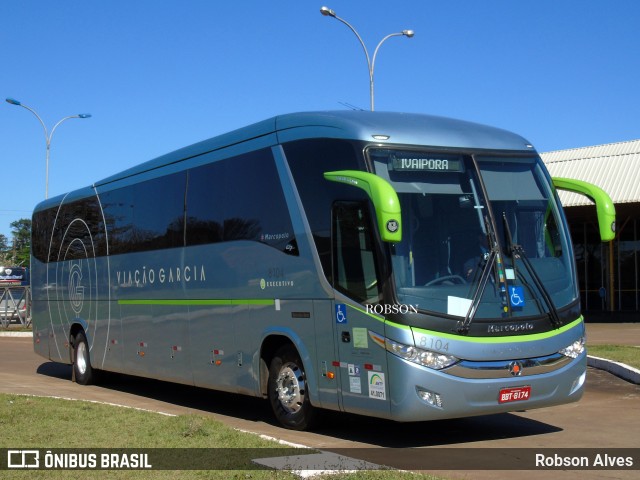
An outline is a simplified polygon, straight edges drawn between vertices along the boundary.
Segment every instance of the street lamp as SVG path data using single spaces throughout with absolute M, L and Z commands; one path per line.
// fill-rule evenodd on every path
M 371 111 L 374 111 L 374 71 L 376 56 L 381 45 L 388 39 L 395 36 L 405 36 L 411 39 L 415 34 L 413 30 L 404 30 L 401 32 L 393 33 L 386 36 L 379 42 L 374 52 L 372 59 L 370 59 L 367 49 L 362 39 L 354 27 L 345 20 L 336 15 L 335 11 L 325 6 L 320 8 L 320 13 L 324 16 L 332 17 L 338 20 L 347 26 L 355 34 L 363 48 L 366 56 L 370 82 L 370 105 Z
M 58 126 L 68 119 L 77 118 L 83 119 L 91 117 L 91 114 L 78 114 L 64 117 L 55 124 L 49 133 L 44 122 L 35 110 L 15 99 L 11 98 L 6 98 L 7 103 L 25 108 L 35 115 L 40 122 L 44 130 L 46 145 L 46 163 L 45 186 L 45 199 L 48 198 L 49 169 L 50 147 L 53 134 Z

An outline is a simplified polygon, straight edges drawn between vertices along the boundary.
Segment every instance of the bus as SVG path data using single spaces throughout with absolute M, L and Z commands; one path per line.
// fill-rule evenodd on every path
M 37 205 L 33 214 L 31 271 L 35 352 L 48 359 L 72 365 L 72 381 L 91 384 L 100 371 L 110 371 L 264 398 L 283 427 L 300 430 L 311 428 L 323 409 L 407 422 L 462 417 L 537 408 L 577 401 L 583 393 L 586 370 L 585 333 L 569 229 L 556 191 L 561 189 L 589 196 L 594 201 L 603 242 L 615 236 L 615 210 L 607 194 L 594 185 L 565 178 L 551 178 L 533 146 L 519 135 L 488 126 L 429 115 L 355 111 L 284 114 L 189 146 Z

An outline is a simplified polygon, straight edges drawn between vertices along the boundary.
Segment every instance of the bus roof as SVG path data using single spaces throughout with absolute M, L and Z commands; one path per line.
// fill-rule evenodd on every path
M 280 142 L 288 141 L 299 138 L 325 136 L 363 140 L 369 142 L 455 148 L 524 151 L 532 151 L 528 141 L 520 136 L 508 131 L 476 123 L 444 117 L 423 114 L 359 111 L 337 111 L 333 112 L 315 112 L 284 115 L 276 118 Z M 381 141 L 372 136 L 389 136 L 387 140 Z
M 258 139 L 266 139 L 270 134 L 274 138 L 266 142 L 274 144 L 309 138 L 333 138 L 357 140 L 393 145 L 412 145 L 439 148 L 457 148 L 473 150 L 499 150 L 531 153 L 536 151 L 526 139 L 509 131 L 476 123 L 444 117 L 423 114 L 350 110 L 341 111 L 305 112 L 280 115 L 185 147 L 137 165 L 94 183 L 94 188 L 211 152 Z M 58 204 L 64 196 L 67 201 L 93 195 L 92 186 L 85 186 L 67 194 L 63 194 L 43 201 L 35 207 L 36 211 Z M 383 141 L 379 136 L 389 137 Z
M 280 115 L 203 141 L 140 164 L 95 183 L 96 187 L 124 178 L 210 152 L 269 135 L 275 135 L 274 140 L 280 143 L 307 138 L 339 138 L 381 143 L 469 149 L 523 151 L 532 152 L 533 148 L 526 139 L 509 131 L 475 123 L 443 117 L 419 114 L 360 111 L 329 111 L 325 112 L 309 112 Z M 375 139 L 374 135 L 388 137 L 386 140 Z

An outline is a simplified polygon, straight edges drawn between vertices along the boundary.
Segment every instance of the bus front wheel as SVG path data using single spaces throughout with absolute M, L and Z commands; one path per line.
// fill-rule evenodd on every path
M 83 385 L 88 385 L 92 383 L 94 379 L 94 372 L 91 366 L 90 359 L 88 341 L 87 343 L 86 335 L 81 331 L 75 336 L 74 345 L 74 354 L 73 371 L 76 383 Z
M 277 351 L 270 365 L 268 384 L 268 395 L 271 406 L 278 421 L 287 428 L 295 430 L 305 430 L 311 427 L 316 416 L 316 410 L 310 403 L 306 378 L 302 362 L 296 350 L 290 346 L 284 346 Z

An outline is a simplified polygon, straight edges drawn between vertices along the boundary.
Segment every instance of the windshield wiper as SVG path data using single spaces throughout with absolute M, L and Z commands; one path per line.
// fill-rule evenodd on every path
M 466 334 L 470 331 L 470 326 L 477 311 L 481 299 L 483 295 L 496 259 L 496 252 L 492 249 L 487 255 L 487 256 L 483 261 L 482 271 L 479 283 L 476 289 L 469 309 L 462 323 L 458 323 L 457 330 L 459 334 Z
M 552 299 L 542 281 L 527 257 L 523 247 L 518 244 L 514 244 L 511 233 L 507 217 L 504 211 L 502 215 L 507 242 L 507 248 L 511 255 L 514 273 L 514 278 L 517 278 L 516 265 L 516 260 L 521 259 L 529 275 L 547 306 L 551 324 L 555 328 L 559 328 L 562 324 L 557 310 Z
M 471 304 L 462 323 L 458 322 L 457 332 L 461 334 L 467 334 L 472 323 L 492 272 L 494 270 L 496 277 L 496 283 L 500 285 L 501 290 L 501 296 L 505 305 L 506 300 L 506 284 L 503 275 L 504 270 L 500 256 L 500 249 L 495 232 L 486 214 L 484 220 L 488 244 L 490 248 L 489 253 L 485 255 L 482 266 L 480 279 L 477 287 L 474 293 Z M 509 314 L 511 312 L 506 303 Z M 493 267 L 497 265 L 497 269 Z

